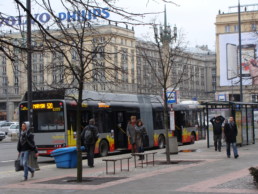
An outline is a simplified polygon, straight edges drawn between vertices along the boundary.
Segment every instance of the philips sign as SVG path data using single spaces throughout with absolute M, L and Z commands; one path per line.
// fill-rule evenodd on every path
M 109 10 L 108 8 L 104 8 L 100 9 L 100 8 L 90 10 L 86 11 L 86 10 L 70 12 L 60 12 L 56 15 L 55 16 L 59 23 L 60 22 L 65 21 L 69 22 L 74 21 L 83 21 L 95 19 L 100 18 L 108 18 L 110 15 Z M 10 16 L 5 18 L 1 18 L 0 22 L 0 26 L 5 25 L 10 26 L 21 25 L 25 25 L 27 24 L 26 15 L 24 16 Z M 38 21 L 43 24 L 49 22 L 51 19 L 52 15 L 48 13 L 42 13 L 40 14 L 36 13 L 38 14 L 33 14 L 33 17 Z M 33 20 L 31 20 L 31 23 L 33 24 L 36 22 Z

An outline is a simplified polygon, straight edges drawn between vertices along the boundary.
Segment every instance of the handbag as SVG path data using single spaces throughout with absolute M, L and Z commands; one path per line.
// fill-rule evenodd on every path
M 20 165 L 20 159 L 16 159 L 18 160 L 15 160 L 14 164 L 15 166 L 15 170 L 16 172 L 21 171 L 24 169 L 23 166 Z
M 40 170 L 37 160 L 37 157 L 35 157 L 35 153 L 36 155 L 35 151 L 30 151 L 28 162 L 28 165 L 33 168 L 37 171 L 38 170 Z
M 142 137 L 143 141 L 143 147 L 149 147 L 149 136 L 146 134 L 145 133 Z

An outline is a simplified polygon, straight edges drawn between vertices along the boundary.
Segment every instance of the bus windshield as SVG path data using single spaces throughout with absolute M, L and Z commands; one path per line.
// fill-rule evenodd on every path
M 38 111 L 34 116 L 34 128 L 35 132 L 50 132 L 59 131 L 57 132 L 63 131 L 65 130 L 64 123 L 64 115 L 63 111 L 54 112 L 50 111 Z

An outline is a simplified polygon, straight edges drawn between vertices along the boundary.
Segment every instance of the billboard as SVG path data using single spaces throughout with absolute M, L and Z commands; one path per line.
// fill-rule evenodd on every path
M 219 57 L 220 65 L 220 86 L 226 86 L 239 85 L 240 66 L 239 61 L 239 52 L 240 48 L 238 42 L 239 44 L 239 37 L 237 32 L 233 34 L 223 34 L 219 35 L 219 53 L 220 59 Z M 241 33 L 241 47 L 242 55 L 241 59 L 242 61 L 241 65 L 242 71 L 242 81 L 243 85 L 254 85 L 252 84 L 258 85 L 258 58 L 257 60 L 258 52 L 258 36 L 254 33 Z

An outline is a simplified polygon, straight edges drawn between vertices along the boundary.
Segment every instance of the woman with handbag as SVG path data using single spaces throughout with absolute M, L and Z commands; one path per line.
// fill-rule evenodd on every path
M 31 173 L 31 177 L 33 178 L 34 177 L 35 169 L 28 165 L 29 155 L 31 154 L 31 150 L 35 152 L 35 157 L 38 157 L 38 154 L 37 149 L 35 145 L 34 139 L 34 135 L 28 130 L 29 128 L 29 123 L 24 123 L 26 122 L 22 123 L 20 135 L 18 142 L 17 149 L 19 153 L 20 163 L 24 168 L 24 179 L 22 180 L 27 181 L 28 179 L 28 171 L 32 172 Z
M 140 119 L 138 120 L 137 120 L 135 129 L 136 143 L 136 147 L 138 152 L 140 153 L 144 152 L 144 148 L 143 144 L 144 138 L 147 134 L 146 128 L 145 127 L 142 121 Z M 139 160 L 144 160 L 144 156 L 140 156 Z

